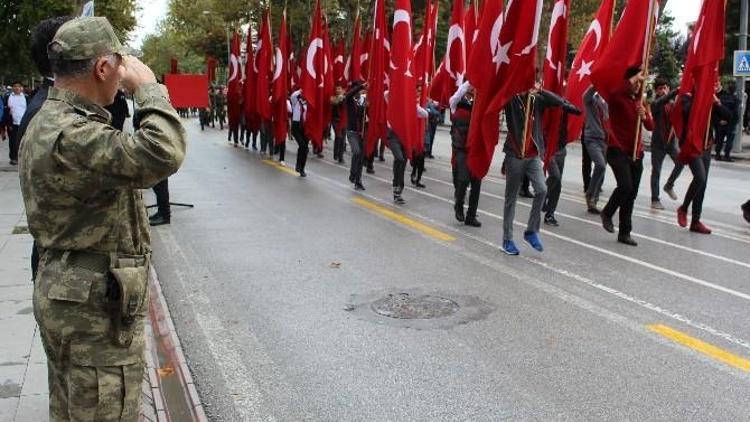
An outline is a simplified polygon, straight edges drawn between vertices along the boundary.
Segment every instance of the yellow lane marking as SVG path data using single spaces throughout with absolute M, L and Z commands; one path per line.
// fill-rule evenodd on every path
M 401 214 L 362 198 L 353 198 L 354 203 L 394 221 L 432 237 L 442 241 L 453 241 L 457 238 L 453 236 L 426 225 Z
M 297 176 L 298 174 L 297 172 L 274 161 L 269 159 L 265 159 L 261 161 L 268 165 L 286 173 Z
M 699 352 L 709 357 L 746 372 L 750 372 L 750 360 L 745 359 L 728 352 L 710 344 L 689 336 L 686 334 L 661 324 L 652 324 L 646 326 L 648 330 L 661 335 L 669 339 Z

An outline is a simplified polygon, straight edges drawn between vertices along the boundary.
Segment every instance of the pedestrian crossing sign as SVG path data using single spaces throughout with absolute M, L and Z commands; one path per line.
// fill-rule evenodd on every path
M 750 51 L 744 50 L 738 50 L 734 52 L 734 76 L 740 77 L 745 76 L 750 76 Z

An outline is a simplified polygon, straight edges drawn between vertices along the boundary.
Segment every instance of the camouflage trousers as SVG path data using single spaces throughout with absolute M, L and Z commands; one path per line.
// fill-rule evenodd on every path
M 47 356 L 48 368 L 50 422 L 85 422 L 134 421 L 138 420 L 144 367 L 143 356 L 145 342 L 144 333 L 144 320 L 148 300 L 146 296 L 136 319 L 133 341 L 129 347 L 120 347 L 113 342 L 111 317 L 108 312 L 107 283 L 106 268 L 95 269 L 80 267 L 68 253 L 54 257 L 47 253 L 42 256 L 39 272 L 35 281 L 33 300 L 34 314 L 39 327 L 41 340 Z

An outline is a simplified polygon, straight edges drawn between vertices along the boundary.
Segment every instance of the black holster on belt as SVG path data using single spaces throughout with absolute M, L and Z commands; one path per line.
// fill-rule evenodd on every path
M 109 308 L 113 326 L 113 340 L 115 344 L 124 347 L 129 347 L 132 342 L 136 328 L 136 322 L 141 317 L 145 316 L 148 291 L 148 277 L 150 256 L 146 255 L 131 255 L 111 254 L 107 295 L 109 299 Z

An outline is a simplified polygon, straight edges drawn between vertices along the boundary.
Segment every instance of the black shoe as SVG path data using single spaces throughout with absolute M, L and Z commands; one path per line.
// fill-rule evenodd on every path
M 150 226 L 156 226 L 170 224 L 170 217 L 166 216 L 163 216 L 159 214 L 155 214 L 155 215 L 151 217 L 157 217 L 155 218 L 150 218 L 149 221 Z
M 481 222 L 478 221 L 475 216 L 470 216 L 466 218 L 464 224 L 468 226 L 475 227 L 480 227 L 482 226 Z
M 157 212 L 152 215 L 148 217 L 150 221 L 161 218 L 161 214 L 158 212 Z
M 435 159 L 435 158 L 432 154 L 428 154 L 430 155 L 427 155 L 427 158 L 431 159 Z
M 361 182 L 356 182 L 354 185 L 354 189 L 358 191 L 364 191 L 366 190 L 364 186 L 363 186 Z
M 369 174 L 373 174 L 375 173 L 374 168 L 367 167 L 369 168 L 366 169 L 366 173 Z
M 728 162 L 734 162 L 735 160 L 729 156 L 724 156 L 723 161 Z
M 18 164 L 19 163 L 15 160 L 11 160 L 10 159 L 9 164 L 14 166 Z
M 723 159 L 723 157 L 719 154 L 717 153 L 715 156 L 715 160 L 718 161 L 722 161 Z
M 530 192 L 526 190 L 522 190 L 519 195 L 520 197 L 527 198 L 534 198 L 534 195 Z
M 628 234 L 624 235 L 622 235 L 618 236 L 618 242 L 621 243 L 631 246 L 638 246 L 637 242 L 633 240 L 631 236 Z
M 306 176 L 306 174 L 304 170 L 299 170 L 301 171 L 298 171 L 300 177 L 305 178 Z
M 385 160 L 383 156 L 379 156 L 378 159 L 380 162 L 384 162 Z
M 398 205 L 403 205 L 407 202 L 400 196 L 394 196 L 394 203 Z
M 342 165 L 345 164 L 345 160 L 344 162 L 343 158 L 339 158 L 338 163 Z
M 559 224 L 554 215 L 545 215 L 544 219 L 544 223 L 550 226 L 557 227 L 559 226 Z
M 353 175 L 350 175 L 349 178 L 350 183 L 357 183 Z
M 455 218 L 460 222 L 464 222 L 465 221 L 465 217 L 464 213 L 463 204 L 459 205 L 460 204 L 455 204 L 454 207 L 455 214 Z
M 415 186 L 416 186 L 417 182 L 416 179 L 416 175 L 414 174 L 412 174 L 410 178 L 411 184 Z
M 422 183 L 418 181 L 415 183 L 415 187 L 420 188 L 427 188 L 425 187 L 427 186 Z
M 750 201 L 747 202 L 741 206 L 741 208 L 743 212 L 743 217 L 749 224 L 750 222 Z
M 614 233 L 615 231 L 613 223 L 611 217 L 606 216 L 603 212 L 600 214 L 602 222 L 602 225 L 605 230 L 610 233 Z

